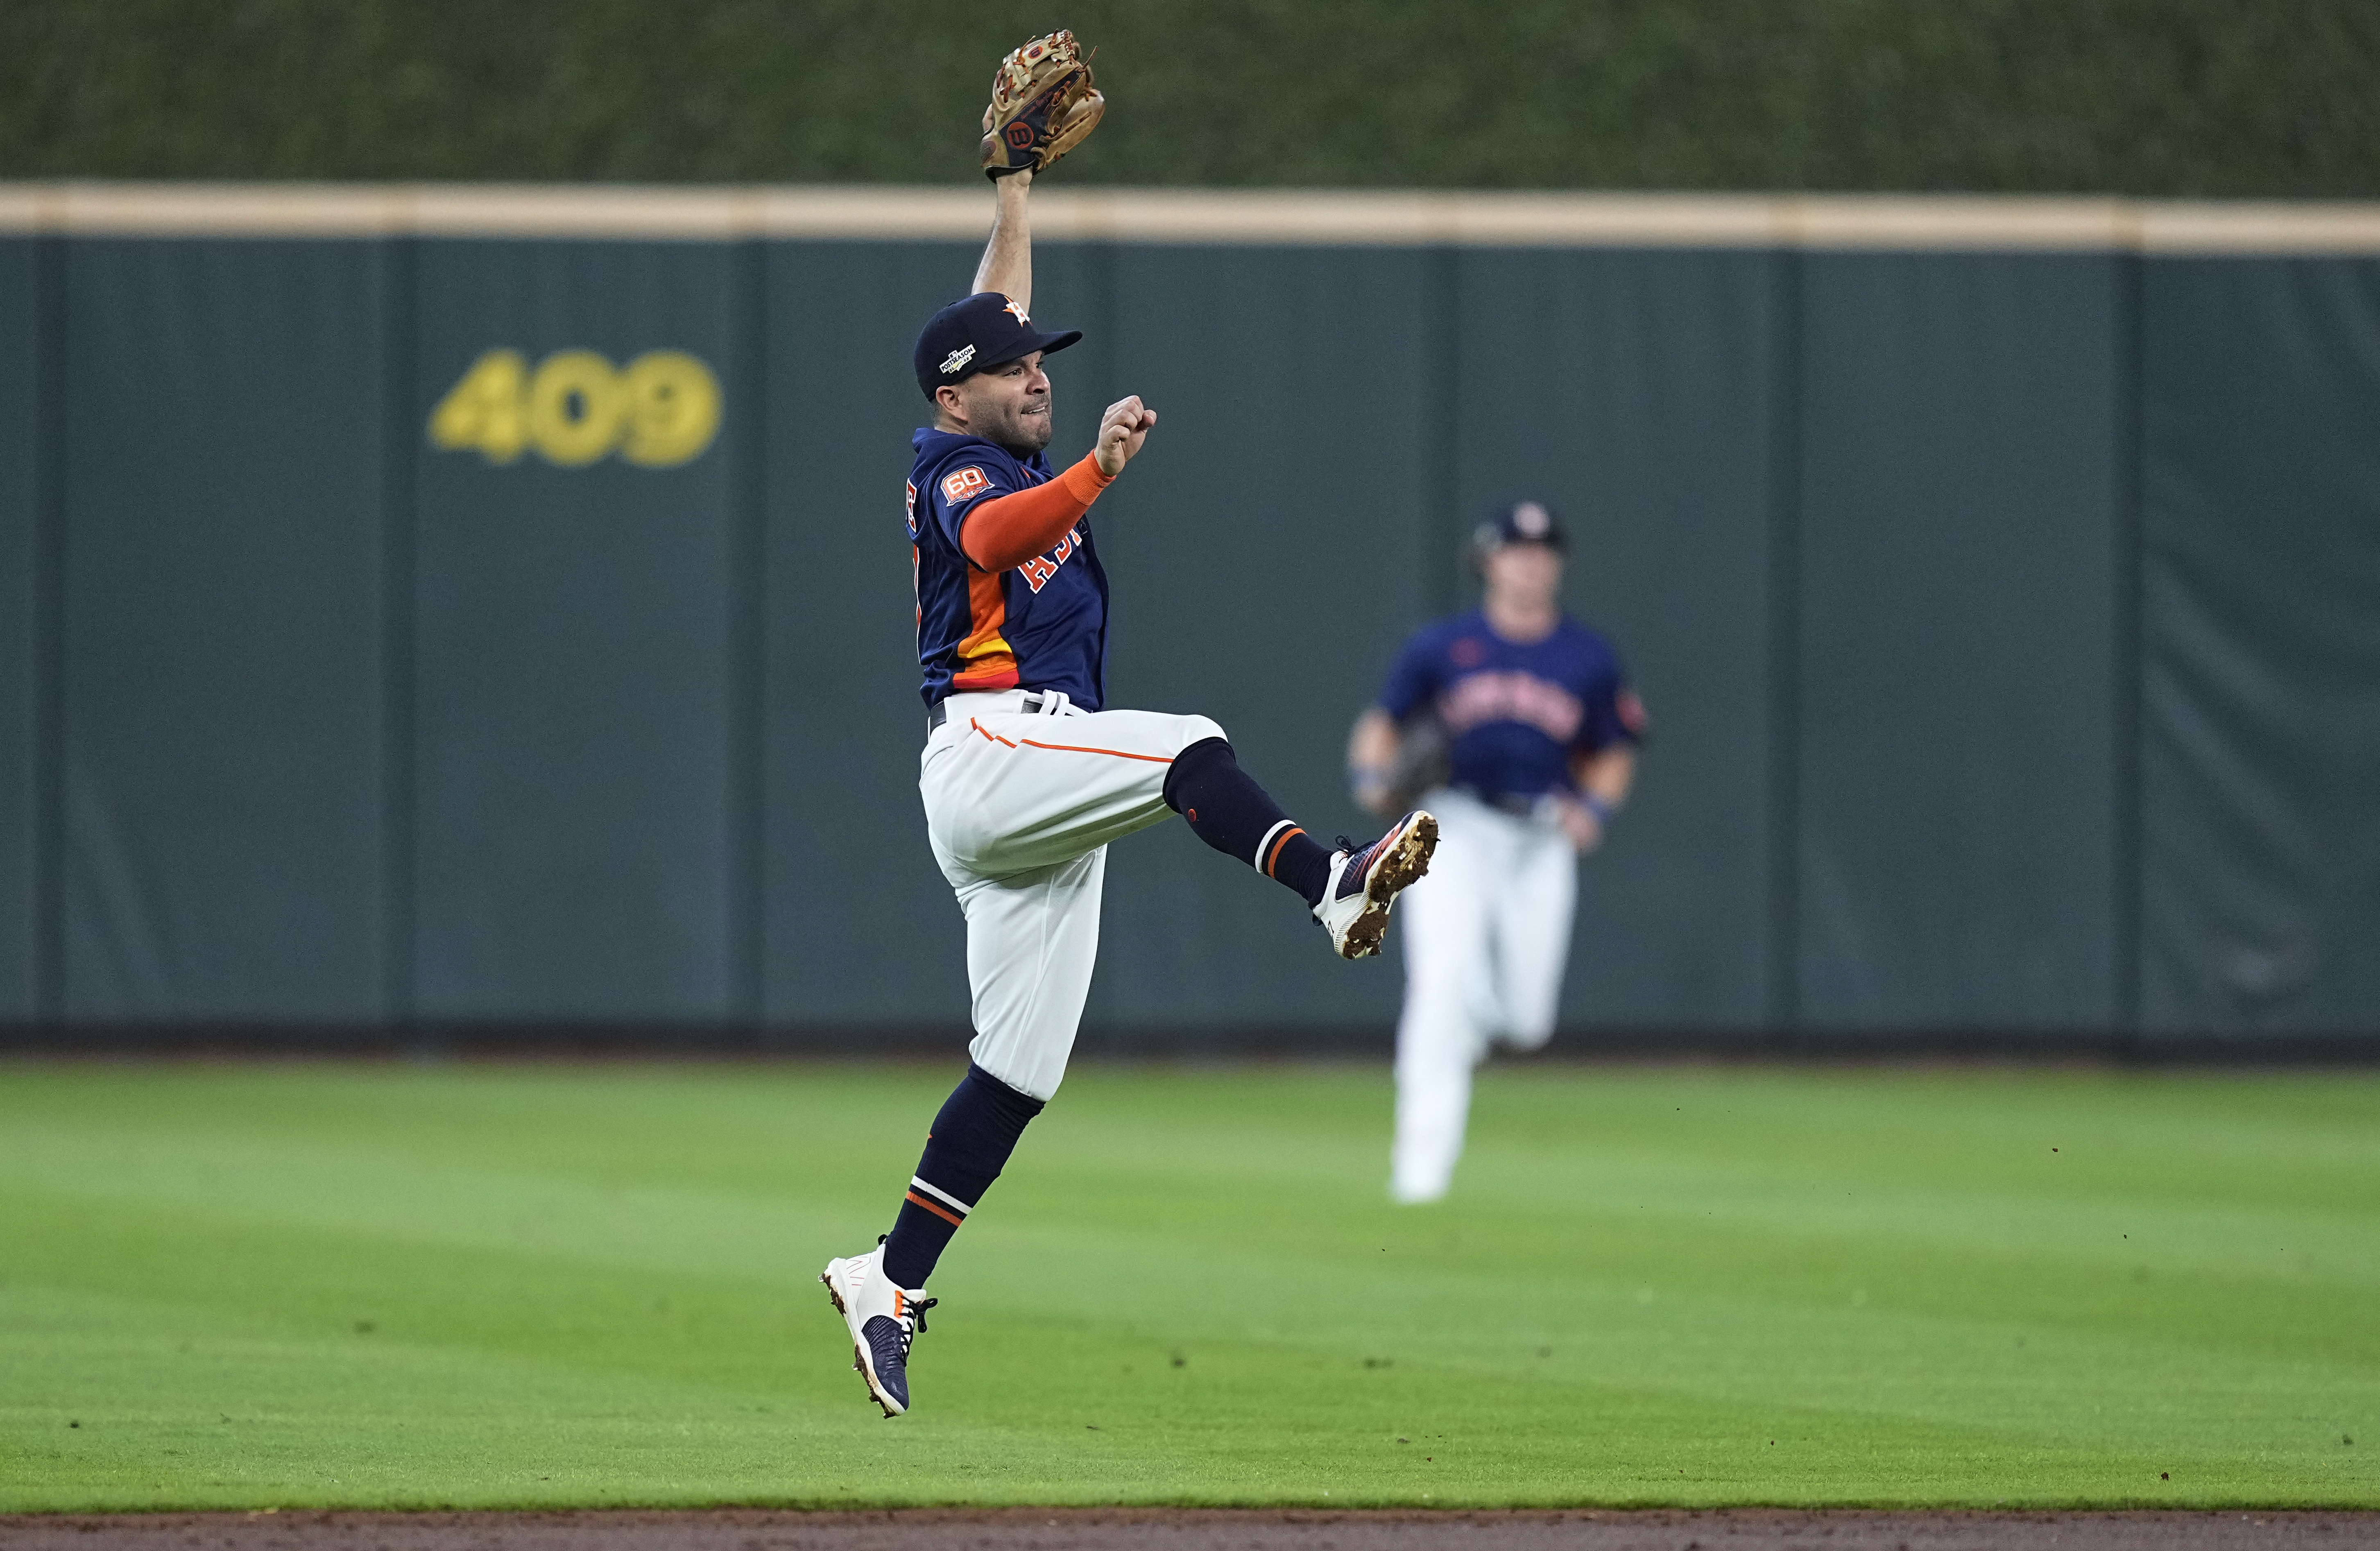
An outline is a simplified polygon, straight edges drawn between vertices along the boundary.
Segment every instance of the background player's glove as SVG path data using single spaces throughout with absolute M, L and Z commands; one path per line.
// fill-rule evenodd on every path
M 1380 776 L 1378 812 L 1400 812 L 1413 807 L 1423 794 L 1445 784 L 1451 775 L 1451 745 L 1443 725 L 1432 712 L 1424 708 L 1399 725 L 1396 759 Z
M 994 179 L 1017 171 L 1043 172 L 1087 137 L 1104 114 L 1105 100 L 1094 88 L 1090 66 L 1070 31 L 1062 30 L 1032 41 L 1009 54 L 995 73 L 990 104 L 984 114 L 980 158 L 987 176 Z

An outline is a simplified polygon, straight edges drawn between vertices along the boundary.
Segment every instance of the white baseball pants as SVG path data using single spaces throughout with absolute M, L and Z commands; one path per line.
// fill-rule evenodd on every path
M 1046 1102 L 1061 1085 L 1094 971 L 1107 843 L 1172 817 L 1161 792 L 1172 758 L 1190 744 L 1225 735 L 1210 718 L 1128 711 L 1085 713 L 1056 692 L 1033 691 L 1040 709 L 1027 712 L 1027 691 L 948 696 L 944 724 L 930 733 L 921 758 L 919 782 L 933 852 L 965 916 L 974 1036 L 968 1051 L 974 1063 L 1015 1090 Z
M 1458 791 L 1439 789 L 1422 800 L 1439 822 L 1439 840 L 1427 875 L 1399 899 L 1407 987 L 1398 1030 L 1396 1066 L 1397 1105 L 1390 1191 L 1400 1202 L 1431 1201 L 1445 1195 L 1463 1146 L 1474 1070 L 1496 1040 L 1521 1050 L 1539 1049 L 1552 1034 L 1569 946 L 1577 882 L 1577 854 L 1557 821 L 1508 813 Z

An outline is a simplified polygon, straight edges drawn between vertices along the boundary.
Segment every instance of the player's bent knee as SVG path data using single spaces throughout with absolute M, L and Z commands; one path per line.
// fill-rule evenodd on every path
M 1046 1105 L 1053 1097 L 1063 1079 L 1066 1063 L 1063 1055 L 1053 1060 L 1041 1054 L 1001 1049 L 997 1043 L 979 1038 L 970 1044 L 969 1057 L 975 1065 L 1000 1082 L 1020 1093 Z
M 1220 739 L 1229 742 L 1228 736 L 1219 724 L 1207 716 L 1193 714 L 1181 718 L 1183 725 L 1180 739 L 1176 745 L 1176 752 L 1208 739 Z
M 1177 812 L 1184 812 L 1184 800 L 1178 795 L 1184 783 L 1202 780 L 1206 772 L 1218 766 L 1232 766 L 1236 762 L 1228 739 L 1218 724 L 1204 716 L 1190 715 L 1174 718 L 1172 756 L 1165 770 L 1160 796 L 1167 807 Z

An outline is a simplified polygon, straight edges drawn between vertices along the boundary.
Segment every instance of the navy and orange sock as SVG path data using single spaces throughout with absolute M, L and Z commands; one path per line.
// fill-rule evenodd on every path
M 1164 801 L 1184 816 L 1199 837 L 1212 848 L 1247 862 L 1305 898 L 1309 907 L 1318 904 L 1327 886 L 1331 851 L 1307 836 L 1238 763 L 1228 741 L 1218 737 L 1194 743 L 1174 757 L 1163 788 Z
M 914 1290 L 924 1288 L 945 1247 L 1002 1170 L 1027 1123 L 1043 1108 L 1043 1103 L 1016 1091 L 971 1063 L 965 1075 L 938 1112 L 918 1166 L 886 1242 L 883 1264 L 886 1276 L 900 1288 Z

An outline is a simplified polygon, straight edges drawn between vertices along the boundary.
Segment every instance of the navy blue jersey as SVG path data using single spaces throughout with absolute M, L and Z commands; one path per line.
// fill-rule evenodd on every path
M 1389 674 L 1378 704 L 1400 723 L 1419 711 L 1432 711 L 1444 726 L 1451 748 L 1451 784 L 1491 800 L 1506 797 L 1531 800 L 1553 790 L 1575 790 L 1570 758 L 1640 738 L 1645 717 L 1613 647 L 1601 634 L 1565 616 L 1547 639 L 1525 644 L 1508 641 L 1490 629 L 1482 609 L 1426 625 L 1410 638 Z
M 1012 569 L 993 574 L 973 565 L 960 546 L 962 525 L 977 503 L 1045 483 L 1053 473 L 1040 452 L 1024 460 L 981 438 L 919 428 L 912 438 L 916 455 L 907 487 L 906 516 L 913 554 L 923 697 L 929 705 L 951 693 L 1017 689 L 1055 689 L 1088 711 L 1102 710 L 1108 590 L 1087 515 L 1054 547 Z

